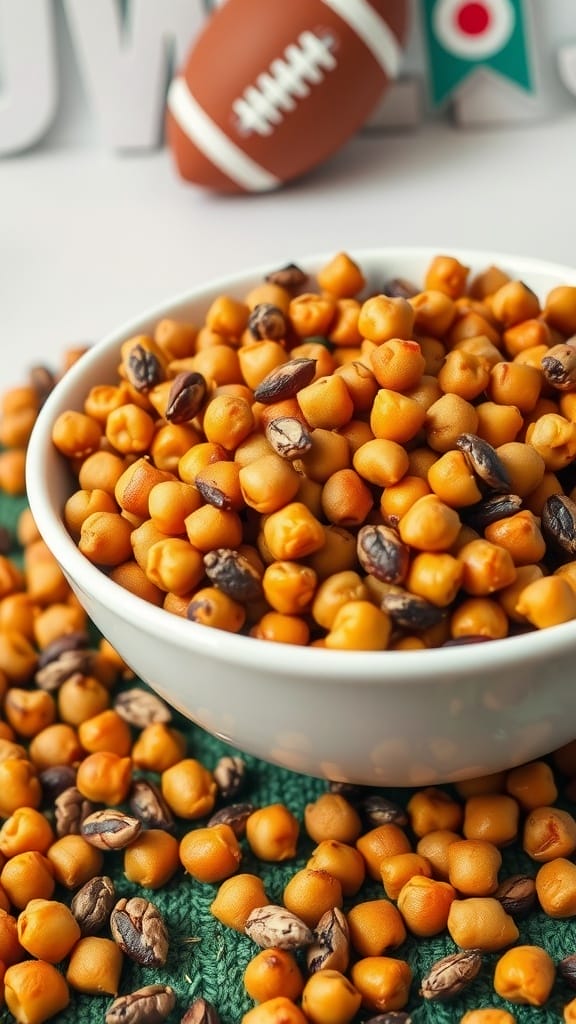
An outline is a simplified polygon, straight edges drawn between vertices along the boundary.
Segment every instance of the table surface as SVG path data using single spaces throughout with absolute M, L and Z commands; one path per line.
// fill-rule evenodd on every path
M 576 203 L 576 113 L 568 113 L 551 120 L 506 128 L 464 131 L 445 121 L 429 122 L 414 132 L 357 135 L 334 158 L 299 181 L 271 194 L 229 197 L 214 195 L 180 181 L 166 149 L 124 157 L 93 145 L 43 147 L 0 162 L 0 339 L 5 387 L 21 382 L 30 364 L 39 360 L 55 364 L 64 348 L 96 340 L 153 305 L 219 275 L 266 261 L 276 266 L 314 252 L 399 244 L 432 246 L 443 252 L 459 246 L 533 256 L 575 265 Z

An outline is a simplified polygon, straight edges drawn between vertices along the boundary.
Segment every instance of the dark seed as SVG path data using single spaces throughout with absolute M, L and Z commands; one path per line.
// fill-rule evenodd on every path
M 394 298 L 403 298 L 408 299 L 419 293 L 422 290 L 410 281 L 404 278 L 397 277 L 388 281 L 383 285 L 382 292 L 386 296 Z
M 566 495 L 554 494 L 547 498 L 541 510 L 541 525 L 543 534 L 557 547 L 572 555 L 576 554 L 576 503 Z
M 380 525 L 362 526 L 357 535 L 357 555 L 363 569 L 369 574 L 382 581 L 393 584 L 401 583 L 404 579 L 408 570 L 410 555 L 408 546 L 402 542 L 397 532 L 391 527 Z
M 370 1018 L 365 1021 L 364 1024 L 412 1024 L 412 1018 L 408 1012 L 404 1011 L 389 1011 Z
M 88 674 L 93 663 L 93 652 L 88 650 L 71 650 L 64 652 L 35 673 L 34 682 L 38 688 L 48 692 L 56 690 L 65 682 L 76 676 L 81 677 Z
M 8 555 L 12 547 L 13 539 L 9 529 L 5 525 L 0 525 L 0 555 Z
M 168 723 L 172 717 L 171 711 L 167 704 L 154 694 L 138 687 L 134 687 L 119 694 L 114 701 L 114 708 L 128 723 L 138 728 L 144 728 L 148 725 L 155 723 Z
M 285 459 L 292 460 L 302 457 L 312 446 L 312 438 L 310 433 L 301 421 L 294 417 L 278 417 L 267 424 L 265 430 L 265 435 L 275 452 Z
M 339 794 L 346 798 L 350 803 L 355 804 L 361 801 L 368 791 L 367 787 L 347 782 L 335 780 L 331 780 L 328 785 L 329 792 Z
M 254 400 L 265 403 L 272 403 L 294 397 L 300 390 L 311 382 L 316 372 L 316 360 L 307 358 L 295 358 L 273 369 L 257 386 L 254 392 Z
M 382 596 L 381 602 L 381 608 L 387 612 L 396 625 L 408 629 L 417 631 L 426 629 L 442 621 L 445 616 L 445 610 L 418 596 L 407 591 L 401 592 L 390 591 Z
M 172 423 L 178 424 L 187 422 L 196 416 L 204 403 L 207 392 L 207 384 L 205 378 L 199 372 L 188 372 L 184 371 L 175 377 L 171 385 L 165 414 L 165 418 Z
M 56 382 L 56 378 L 53 372 L 48 367 L 39 364 L 31 367 L 29 371 L 29 380 L 30 384 L 35 391 L 38 397 L 40 407 L 42 406 L 53 389 Z
M 113 909 L 110 918 L 110 926 L 112 937 L 126 955 L 141 965 L 151 967 L 163 966 L 166 961 L 169 943 L 166 925 L 158 909 L 149 901 L 140 897 L 119 900 Z
M 224 548 L 216 548 L 204 555 L 204 563 L 206 574 L 213 585 L 230 597 L 242 603 L 246 603 L 259 599 L 262 594 L 261 576 L 249 560 L 242 554 L 234 549 Z
M 401 806 L 386 798 L 377 794 L 373 794 L 365 797 L 361 802 L 361 808 L 368 824 L 372 827 L 377 827 L 381 825 L 393 823 L 399 826 L 405 826 L 408 822 L 408 818 L 405 811 Z
M 247 326 L 250 333 L 255 339 L 283 340 L 286 336 L 288 325 L 285 315 L 280 308 L 270 303 L 260 303 L 255 306 L 249 317 Z
M 95 810 L 94 804 L 83 796 L 76 786 L 71 786 L 64 790 L 55 800 L 54 805 L 56 831 L 58 838 L 70 834 L 80 834 L 83 820 Z
M 244 786 L 246 781 L 246 762 L 240 756 L 232 755 L 224 755 L 219 760 L 213 770 L 213 776 L 218 786 L 220 796 L 225 800 L 231 800 L 239 794 Z
M 237 838 L 241 838 L 245 835 L 246 829 L 246 824 L 248 819 L 254 811 L 254 805 L 250 803 L 236 803 L 224 807 L 214 813 L 210 818 L 206 824 L 210 827 L 222 824 L 228 825 L 234 832 Z
M 571 391 L 576 389 L 576 347 L 570 344 L 559 344 L 551 347 L 542 359 L 540 364 L 544 376 L 548 384 L 560 391 Z
M 289 263 L 284 266 L 266 275 L 265 280 L 271 283 L 276 284 L 288 290 L 294 290 L 303 286 L 308 281 L 308 275 L 297 265 L 293 263 Z
M 117 997 L 106 1011 L 105 1018 L 105 1024 L 164 1024 L 176 1004 L 176 994 L 170 986 L 151 984 L 143 987 L 128 994 Z
M 47 767 L 39 775 L 39 780 L 41 784 L 44 803 L 53 804 L 57 797 L 67 789 L 75 786 L 76 778 L 76 769 L 70 765 L 66 764 Z
M 220 1024 L 220 1018 L 215 1007 L 205 999 L 201 997 L 195 1000 L 181 1018 L 180 1024 Z
M 507 913 L 514 917 L 524 916 L 533 910 L 537 901 L 535 881 L 531 876 L 517 874 L 507 878 L 500 884 L 493 896 L 500 902 Z
M 98 810 L 87 817 L 81 823 L 80 833 L 91 845 L 101 850 L 118 850 L 123 849 L 133 841 L 142 829 L 142 823 L 139 819 L 114 809 Z
M 164 379 L 163 369 L 157 356 L 138 342 L 131 349 L 125 362 L 125 371 L 130 384 L 139 392 L 145 393 L 158 384 Z
M 83 936 L 94 935 L 101 931 L 108 923 L 116 896 L 115 886 L 111 878 L 107 876 L 96 876 L 84 884 L 75 894 L 71 902 L 70 909 L 80 928 Z
M 570 954 L 563 958 L 557 965 L 559 975 L 572 989 L 576 989 L 576 954 Z
M 216 508 L 227 511 L 233 509 L 233 502 L 230 496 L 219 486 L 212 480 L 197 476 L 195 480 L 195 486 L 206 503 L 211 505 Z M 210 472 L 208 468 L 205 472 Z
M 75 631 L 63 635 L 54 640 L 45 647 L 40 653 L 38 659 L 38 667 L 43 668 L 51 662 L 58 659 L 62 654 L 74 651 L 84 651 L 89 647 L 90 641 L 89 635 L 83 631 Z
M 143 779 L 137 779 L 132 782 L 129 795 L 129 806 L 131 811 L 142 823 L 147 828 L 156 828 L 165 831 L 172 831 L 175 824 L 174 818 L 159 789 L 150 781 Z
M 466 950 L 446 956 L 435 963 L 421 982 L 420 993 L 427 1000 L 446 1000 L 454 997 L 464 990 L 478 974 L 482 965 L 482 957 L 478 950 Z
M 501 493 L 510 493 L 511 485 L 509 474 L 494 448 L 485 440 L 472 433 L 461 433 L 456 440 L 456 448 L 464 453 L 472 469 L 483 482 L 490 488 Z
M 468 525 L 482 533 L 489 525 L 502 519 L 511 517 L 522 509 L 522 498 L 514 494 L 496 494 L 462 511 L 463 517 Z

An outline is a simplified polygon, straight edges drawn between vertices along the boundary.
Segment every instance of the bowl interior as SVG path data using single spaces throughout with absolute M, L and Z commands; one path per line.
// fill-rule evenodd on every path
M 260 283 L 273 267 L 266 265 L 215 281 L 167 301 L 124 325 L 94 346 L 70 369 L 43 406 L 30 441 L 27 462 L 27 491 L 32 511 L 40 532 L 91 615 L 100 603 L 122 618 L 140 622 L 142 631 L 162 637 L 179 647 L 201 651 L 219 660 L 245 666 L 266 663 L 274 670 L 278 667 L 278 645 L 237 635 L 226 635 L 224 643 L 220 632 L 179 619 L 123 590 L 81 555 L 61 520 L 64 503 L 74 487 L 70 472 L 50 442 L 53 422 L 64 409 L 80 409 L 90 385 L 115 381 L 121 343 L 135 334 L 150 332 L 162 316 L 199 323 L 214 298 L 223 293 L 242 298 L 253 285 Z M 282 645 L 282 665 L 291 672 L 313 671 L 335 682 L 349 679 L 352 669 L 355 676 L 381 685 L 400 674 L 408 680 L 421 678 L 424 664 L 428 678 L 441 678 L 447 673 L 465 673 L 470 663 L 470 651 L 463 647 L 415 652 L 363 652 L 331 651 Z M 523 661 L 542 660 L 543 665 L 558 649 L 576 648 L 576 623 L 569 623 L 517 637 L 475 645 L 474 660 L 489 669 Z M 393 277 L 405 277 L 420 285 L 430 261 L 441 249 L 407 247 L 349 251 L 367 276 L 366 293 L 380 290 L 384 282 Z M 494 264 L 528 284 L 542 299 L 554 285 L 576 283 L 576 269 L 530 259 L 494 253 L 448 249 L 449 253 L 468 265 L 474 273 Z M 334 254 L 325 252 L 297 262 L 311 274 L 326 263 Z

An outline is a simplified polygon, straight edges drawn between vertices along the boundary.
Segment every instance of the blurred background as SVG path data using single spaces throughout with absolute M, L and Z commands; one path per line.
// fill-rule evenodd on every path
M 385 93 L 362 127 L 331 158 L 273 193 L 220 196 L 181 179 L 163 139 L 164 100 L 170 77 L 180 68 L 218 4 L 209 0 L 112 0 L 0 0 L 0 330 L 6 385 L 20 381 L 30 362 L 56 360 L 63 348 L 97 339 L 153 304 L 212 278 L 254 263 L 281 264 L 311 253 L 393 244 L 426 244 L 443 251 L 463 247 L 534 256 L 576 266 L 576 2 L 570 0 L 409 0 L 410 29 L 399 78 Z M 517 31 L 505 48 L 497 30 L 513 12 Z M 325 116 L 338 118 L 337 106 Z

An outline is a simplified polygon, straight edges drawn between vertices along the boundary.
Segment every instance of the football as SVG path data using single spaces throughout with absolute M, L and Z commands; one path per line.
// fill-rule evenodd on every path
M 280 3 L 269 0 L 224 0 L 198 36 L 183 69 L 173 79 L 168 90 L 166 120 L 167 139 L 180 175 L 187 181 L 222 192 L 259 192 L 274 189 L 306 172 L 332 155 L 359 129 L 375 107 L 388 83 L 398 75 L 408 24 L 408 0 L 290 0 Z

